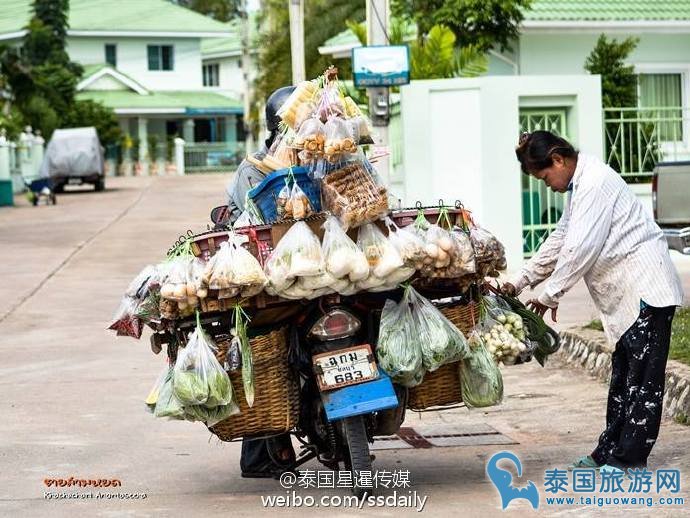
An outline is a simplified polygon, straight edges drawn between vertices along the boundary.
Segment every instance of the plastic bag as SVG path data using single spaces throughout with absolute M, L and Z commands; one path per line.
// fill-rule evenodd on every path
M 166 364 L 166 367 L 162 370 L 153 386 L 145 400 L 146 405 L 148 410 L 153 414 L 159 397 L 160 391 L 164 383 L 170 372 L 170 366 Z
M 351 282 L 356 282 L 365 279 L 369 274 L 369 264 L 367 259 L 362 251 L 350 238 L 341 226 L 337 218 L 333 216 L 329 216 L 323 226 L 325 230 L 322 247 L 322 251 L 325 262 L 326 271 L 332 275 L 335 279 L 341 279 L 348 277 Z
M 295 133 L 289 128 L 285 128 L 285 130 L 276 137 L 270 148 L 262 160 L 262 164 L 269 169 L 274 171 L 291 167 L 297 165 L 297 156 L 293 146 L 293 141 L 295 138 Z
M 426 244 L 424 250 L 425 255 L 422 261 L 422 267 L 420 271 L 423 276 L 437 278 L 458 278 L 476 271 L 473 249 L 467 235 L 460 231 L 450 231 L 435 224 L 429 226 L 425 233 L 425 240 Z
M 185 414 L 183 405 L 176 396 L 173 389 L 173 377 L 174 369 L 170 367 L 167 372 L 159 391 L 154 410 L 154 415 L 159 418 L 166 417 L 173 419 L 184 419 Z
M 187 283 L 188 269 L 193 258 L 193 255 L 182 255 L 171 259 L 165 269 L 161 285 L 161 297 L 168 300 L 172 300 L 186 303 L 187 293 Z
M 230 242 L 222 242 L 219 247 L 218 251 L 207 262 L 203 278 L 203 283 L 211 289 L 218 290 L 230 289 L 234 287 L 234 272 L 232 248 Z
M 298 149 L 302 149 L 312 153 L 323 153 L 325 138 L 325 129 L 323 123 L 315 116 L 304 121 L 300 127 L 293 142 L 293 146 Z
M 183 405 L 203 405 L 208 408 L 219 406 L 228 405 L 237 407 L 231 382 L 228 376 L 214 355 L 215 345 L 197 321 L 197 327 L 190 336 L 186 346 L 178 352 L 177 360 L 174 367 L 173 380 L 173 390 L 175 395 Z
M 262 223 L 256 219 L 249 210 L 244 210 L 233 224 L 233 229 L 243 228 L 257 225 Z
M 328 174 L 322 179 L 322 191 L 324 208 L 338 217 L 342 225 L 346 229 L 376 220 L 389 213 L 389 208 L 387 192 L 385 187 L 377 182 L 375 177 L 359 159 L 348 163 L 342 168 Z
M 414 231 L 414 226 L 399 228 L 389 217 L 384 220 L 389 230 L 388 239 L 398 252 L 406 265 L 420 269 L 422 268 L 425 255 L 425 241 L 418 233 Z
M 446 364 L 460 360 L 469 354 L 469 347 L 466 339 L 460 330 L 441 313 L 433 304 L 410 287 L 407 291 L 410 302 L 415 330 L 415 336 L 419 341 L 421 349 L 424 367 L 429 371 L 433 371 Z
M 484 297 L 482 301 L 483 309 L 483 316 L 481 325 L 482 335 L 488 350 L 496 361 L 511 366 L 531 354 L 531 347 L 528 347 L 523 322 L 520 316 L 506 308 L 502 307 L 494 297 Z
M 158 273 L 156 267 L 152 265 L 148 265 L 143 268 L 131 282 L 126 290 L 125 295 L 142 300 L 147 296 L 150 289 L 154 284 L 158 285 Z
M 188 306 L 193 307 L 197 307 L 199 304 L 199 299 L 207 297 L 208 291 L 204 283 L 204 276 L 206 264 L 202 259 L 195 257 L 190 262 L 187 272 L 187 283 L 186 287 L 187 297 L 186 301 Z
M 503 382 L 501 372 L 484 343 L 480 334 L 475 330 L 470 335 L 469 340 L 470 352 L 468 356 L 461 361 L 459 372 L 463 402 L 469 407 L 480 408 L 499 404 L 503 397 Z
M 376 225 L 370 223 L 362 226 L 359 230 L 357 244 L 367 258 L 370 268 L 370 273 L 383 280 L 397 270 L 403 267 L 403 261 L 398 252 L 386 237 Z
M 138 339 L 140 338 L 143 330 L 144 322 L 138 315 L 138 310 L 140 306 L 141 302 L 134 298 L 126 296 L 121 299 L 119 307 L 114 316 L 114 320 L 107 329 L 115 331 L 117 336 L 127 336 Z
M 299 220 L 310 216 L 315 212 L 308 197 L 300 187 L 296 181 L 291 190 L 289 208 L 286 212 L 287 215 L 293 219 Z
M 241 287 L 258 286 L 263 288 L 268 282 L 260 263 L 242 244 L 244 236 L 232 235 L 230 241 L 230 247 L 232 264 L 231 265 L 233 271 L 232 284 L 237 287 Z
M 376 354 L 380 367 L 397 383 L 407 387 L 412 387 L 421 383 L 425 372 L 422 362 L 422 355 L 420 345 L 414 334 L 414 326 L 406 292 L 399 304 L 387 299 L 382 312 Z
M 292 226 L 278 243 L 268 259 L 264 270 L 271 286 L 276 293 L 280 293 L 290 288 L 297 277 L 316 276 L 324 273 L 324 263 L 319 240 L 306 223 L 299 221 Z
M 323 89 L 322 94 L 317 107 L 317 114 L 321 121 L 325 122 L 330 118 L 334 116 L 343 117 L 345 116 L 345 108 L 344 101 L 339 91 L 337 81 L 333 81 L 326 84 Z
M 303 120 L 311 116 L 315 111 L 321 95 L 321 89 L 316 81 L 304 81 L 299 83 L 277 112 L 277 115 L 290 127 L 294 129 L 299 127 Z
M 474 251 L 478 274 L 482 277 L 490 276 L 493 277 L 498 277 L 500 271 L 507 269 L 507 264 L 504 247 L 498 239 L 486 229 L 475 226 L 470 229 L 470 238 Z
M 331 116 L 327 121 L 324 129 L 325 135 L 324 152 L 324 156 L 329 162 L 334 163 L 342 160 L 358 150 L 352 126 L 347 123 L 344 119 L 336 116 Z

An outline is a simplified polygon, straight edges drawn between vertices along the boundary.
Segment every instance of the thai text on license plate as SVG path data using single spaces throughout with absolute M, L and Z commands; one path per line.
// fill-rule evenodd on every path
M 369 344 L 365 344 L 313 356 L 313 362 L 320 390 L 330 390 L 344 386 L 356 384 L 378 378 L 378 370 Z

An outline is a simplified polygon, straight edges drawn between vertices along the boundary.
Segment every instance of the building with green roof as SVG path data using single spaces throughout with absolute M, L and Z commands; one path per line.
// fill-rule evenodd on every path
M 113 109 L 124 133 L 131 135 L 129 141 L 139 143 L 130 153 L 145 163 L 156 158 L 151 153 L 165 153 L 161 146 L 175 136 L 183 137 L 188 145 L 196 143 L 217 143 L 236 159 L 241 151 L 243 140 L 243 107 L 244 81 L 242 76 L 232 77 L 222 86 L 208 83 L 203 58 L 207 48 L 225 50 L 239 45 L 238 26 L 234 23 L 222 23 L 166 0 L 69 0 L 67 47 L 70 58 L 84 66 L 84 73 L 78 85 L 77 98 L 97 101 Z M 21 42 L 32 14 L 32 0 L 3 0 L 0 18 L 0 43 L 12 44 Z M 159 143 L 159 151 L 152 151 L 150 144 L 152 139 Z

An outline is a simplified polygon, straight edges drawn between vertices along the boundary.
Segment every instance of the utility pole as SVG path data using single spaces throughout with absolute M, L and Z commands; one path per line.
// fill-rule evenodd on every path
M 242 72 L 244 84 L 243 105 L 243 122 L 245 133 L 245 151 L 247 155 L 254 151 L 255 145 L 253 135 L 249 121 L 253 92 L 252 83 L 254 79 L 251 72 L 254 65 L 252 60 L 249 37 L 250 37 L 250 26 L 249 17 L 247 9 L 247 0 L 240 0 L 239 10 L 241 27 L 242 63 Z
M 295 85 L 306 79 L 304 48 L 304 0 L 288 0 L 289 6 L 290 33 L 292 65 L 292 81 Z
M 375 145 L 383 147 L 390 147 L 388 126 L 390 115 L 389 87 L 373 87 L 367 89 L 369 100 L 369 112 L 372 123 L 375 127 L 374 136 Z M 366 7 L 367 45 L 389 45 L 388 37 L 390 22 L 390 0 L 366 0 Z M 390 177 L 390 164 L 389 155 L 377 159 L 378 171 L 385 183 L 389 185 Z

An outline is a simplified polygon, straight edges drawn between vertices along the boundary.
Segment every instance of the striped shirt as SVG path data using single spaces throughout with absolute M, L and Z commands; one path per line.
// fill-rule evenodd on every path
M 662 232 L 620 175 L 596 157 L 579 153 L 571 190 L 568 194 L 565 210 L 556 228 L 541 246 L 537 254 L 526 263 L 513 284 L 520 290 L 527 286 L 533 287 L 548 279 L 538 301 L 547 306 L 556 307 L 560 298 L 583 277 L 600 314 L 608 340 L 615 344 L 639 316 L 641 300 L 653 307 L 679 306 L 683 301 L 681 282 L 670 257 L 667 243 Z

